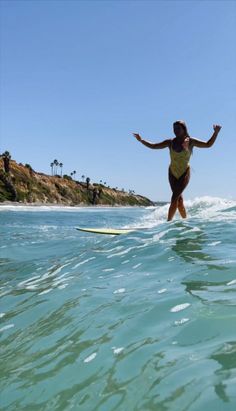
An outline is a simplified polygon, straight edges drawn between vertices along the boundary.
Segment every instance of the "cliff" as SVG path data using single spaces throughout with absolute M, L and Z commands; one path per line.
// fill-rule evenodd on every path
M 152 201 L 145 197 L 106 187 L 103 185 L 94 183 L 88 185 L 84 183 L 72 180 L 70 176 L 51 176 L 41 173 L 35 172 L 30 166 L 19 164 L 13 160 L 10 161 L 10 168 L 9 172 L 5 172 L 2 158 L 0 158 L 0 202 L 11 201 L 15 202 L 53 204 L 70 205 L 111 205 L 134 206 L 146 206 L 153 205 Z

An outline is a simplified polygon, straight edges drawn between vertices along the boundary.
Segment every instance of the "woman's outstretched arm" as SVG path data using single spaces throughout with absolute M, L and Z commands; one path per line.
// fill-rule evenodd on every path
M 192 147 L 204 148 L 208 148 L 212 146 L 214 144 L 220 130 L 221 130 L 221 126 L 219 125 L 213 125 L 214 132 L 209 140 L 206 142 L 193 138 L 190 139 L 190 140 Z
M 167 139 L 159 143 L 154 143 L 146 141 L 143 139 L 142 139 L 140 135 L 136 133 L 133 133 L 134 137 L 140 142 L 147 147 L 153 149 L 161 149 L 165 148 L 170 147 L 171 141 L 171 139 Z

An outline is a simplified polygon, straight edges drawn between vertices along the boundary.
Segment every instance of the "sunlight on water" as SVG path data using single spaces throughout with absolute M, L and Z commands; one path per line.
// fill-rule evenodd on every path
M 236 201 L 203 197 L 186 202 L 190 217 L 183 221 L 178 218 L 170 223 L 165 222 L 168 205 L 146 208 L 71 208 L 0 206 L 1 227 L 0 240 L 0 333 L 2 353 L 0 408 L 5 411 L 13 410 L 148 411 L 204 410 L 236 411 L 236 336 L 235 332 L 236 316 Z M 107 236 L 77 232 L 75 226 L 93 227 L 136 228 L 132 233 L 120 236 Z

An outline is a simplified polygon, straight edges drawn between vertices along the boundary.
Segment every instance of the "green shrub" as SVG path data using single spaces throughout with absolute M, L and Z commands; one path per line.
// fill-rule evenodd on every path
M 67 175 L 63 175 L 63 178 L 67 180 L 72 181 L 72 177 Z

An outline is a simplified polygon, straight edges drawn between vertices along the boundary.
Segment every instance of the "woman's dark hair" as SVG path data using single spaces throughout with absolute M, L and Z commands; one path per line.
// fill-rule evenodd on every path
M 184 130 L 187 137 L 190 137 L 188 131 L 187 127 L 185 122 L 181 120 L 177 120 L 179 121 L 175 121 L 173 125 L 177 125 L 177 124 L 181 126 Z

